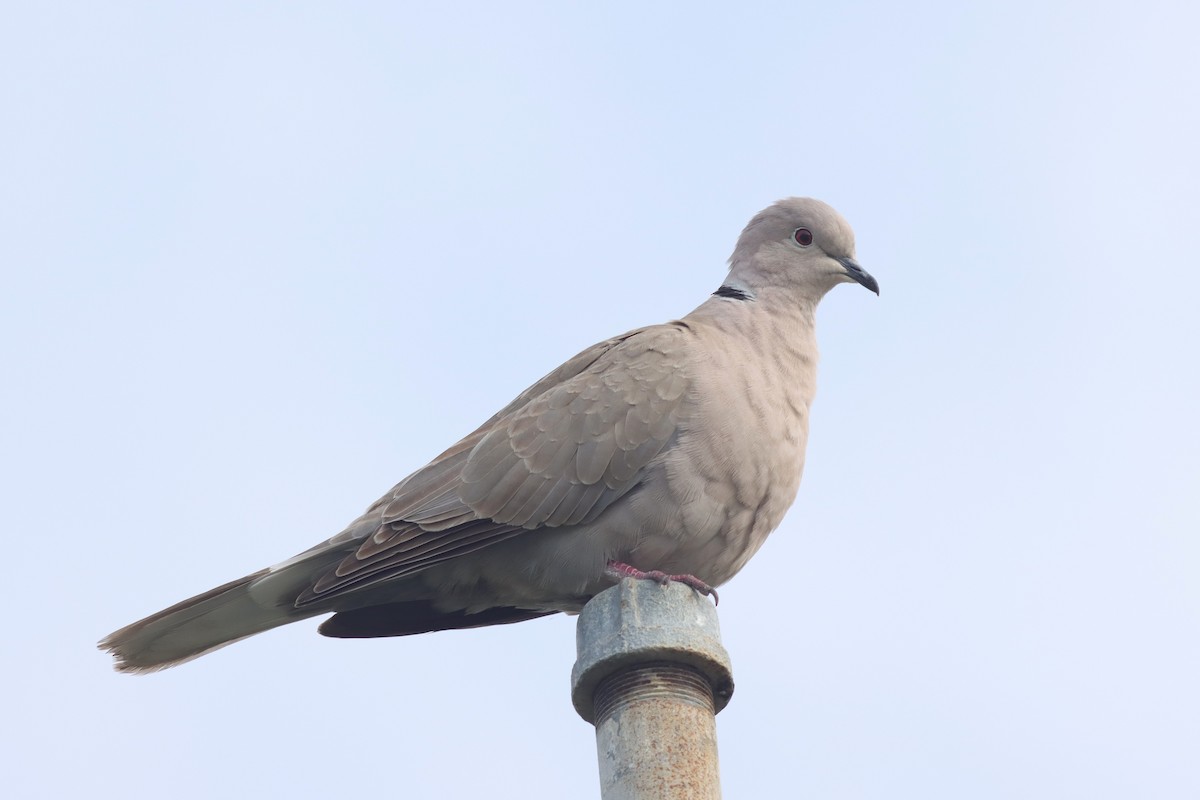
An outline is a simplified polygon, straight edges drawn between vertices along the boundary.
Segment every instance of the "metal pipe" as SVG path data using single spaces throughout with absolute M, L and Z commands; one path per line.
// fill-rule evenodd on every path
M 582 611 L 577 625 L 577 660 L 572 671 L 572 701 L 579 715 L 595 725 L 602 800 L 720 800 L 715 714 L 726 706 L 734 689 L 729 657 L 720 642 L 719 626 L 714 603 L 683 584 L 673 583 L 663 586 L 649 580 L 628 578 L 593 598 Z

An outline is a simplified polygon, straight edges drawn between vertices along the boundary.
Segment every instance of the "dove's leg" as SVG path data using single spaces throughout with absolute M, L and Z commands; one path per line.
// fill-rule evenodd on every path
M 685 574 L 681 575 L 671 575 L 658 570 L 643 571 L 621 562 L 609 561 L 605 572 L 610 576 L 619 579 L 626 577 L 654 580 L 664 586 L 673 581 L 682 583 L 705 595 L 714 597 L 714 605 L 719 604 L 719 597 L 715 589 L 695 576 Z

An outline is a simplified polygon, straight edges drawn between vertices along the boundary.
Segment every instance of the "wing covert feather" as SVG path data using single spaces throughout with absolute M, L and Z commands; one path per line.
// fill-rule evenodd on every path
M 636 330 L 586 349 L 530 387 L 488 421 L 405 480 L 369 508 L 360 523 L 376 520 L 376 528 L 362 535 L 357 550 L 316 580 L 297 605 L 326 600 L 343 593 L 407 574 L 543 526 L 554 527 L 592 520 L 636 483 L 642 470 L 672 439 L 680 422 L 687 385 L 684 327 L 671 324 Z M 346 532 L 363 530 L 357 523 Z
M 478 515 L 502 523 L 529 528 L 573 524 L 593 518 L 632 486 L 641 470 L 666 446 L 677 430 L 687 382 L 681 340 L 684 334 L 673 326 L 659 326 L 626 341 L 579 374 L 543 392 L 496 425 L 474 448 L 460 474 L 459 498 Z M 545 501 L 553 493 L 559 498 L 557 507 L 546 502 L 509 504 L 514 496 Z

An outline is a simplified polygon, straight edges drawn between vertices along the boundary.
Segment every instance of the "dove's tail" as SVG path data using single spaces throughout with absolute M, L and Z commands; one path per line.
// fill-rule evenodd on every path
M 188 599 L 108 635 L 98 645 L 100 649 L 110 652 L 116 659 L 115 669 L 122 672 L 146 673 L 174 666 L 246 637 L 295 621 L 328 612 L 328 608 L 295 608 L 294 599 L 312 578 L 312 565 L 292 561 L 274 568 L 265 569 Z

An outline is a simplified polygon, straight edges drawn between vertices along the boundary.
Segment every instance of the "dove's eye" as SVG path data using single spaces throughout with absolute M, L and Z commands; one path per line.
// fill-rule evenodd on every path
M 801 246 L 806 247 L 812 244 L 813 240 L 813 233 L 808 229 L 802 227 L 795 230 L 793 234 L 793 239 Z

